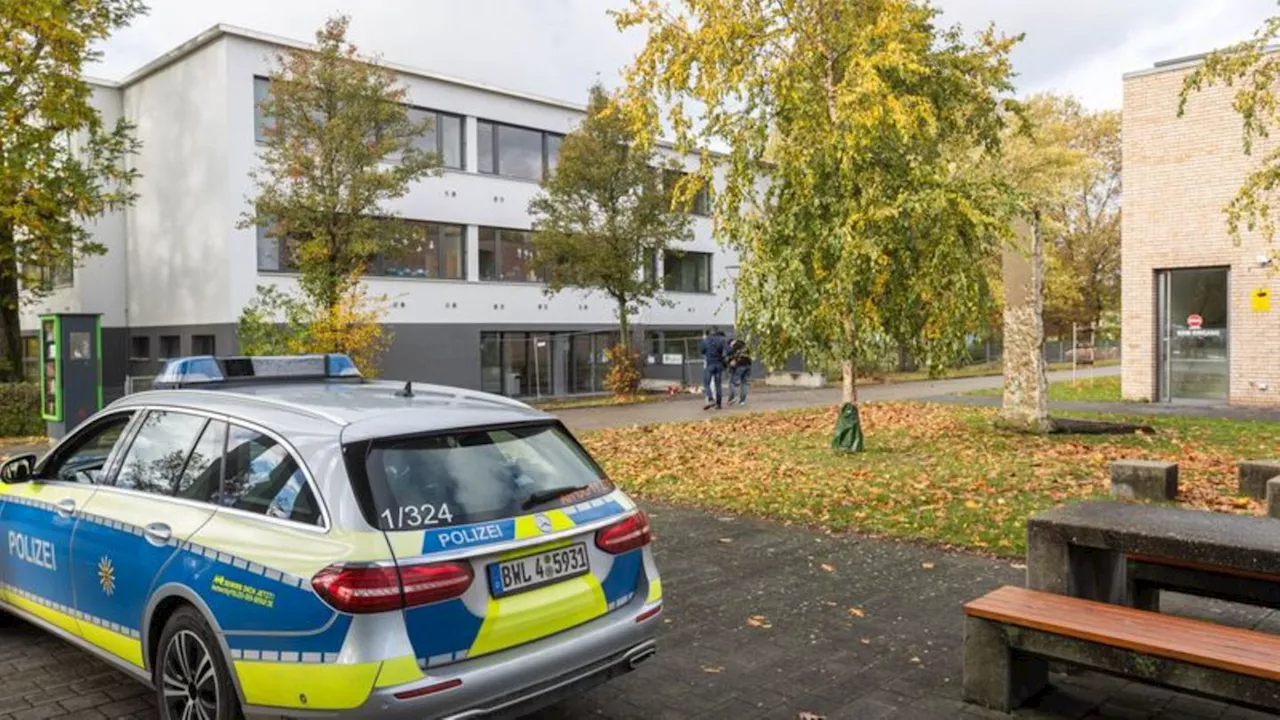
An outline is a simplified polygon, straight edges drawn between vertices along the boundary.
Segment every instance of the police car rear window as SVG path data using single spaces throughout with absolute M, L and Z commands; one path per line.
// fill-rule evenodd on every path
M 605 495 L 613 489 L 597 464 L 564 429 L 556 423 L 488 428 L 371 441 L 344 448 L 348 466 L 368 522 L 382 529 L 410 531 L 489 521 L 570 505 Z

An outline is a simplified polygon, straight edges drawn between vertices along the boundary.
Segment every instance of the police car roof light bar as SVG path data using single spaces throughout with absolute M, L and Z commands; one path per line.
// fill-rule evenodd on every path
M 362 381 L 362 375 L 348 355 L 337 353 L 289 356 L 234 356 L 230 357 L 194 356 L 169 360 L 154 382 L 153 387 L 160 389 L 177 389 L 185 387 L 223 386 L 248 382 L 337 381 Z

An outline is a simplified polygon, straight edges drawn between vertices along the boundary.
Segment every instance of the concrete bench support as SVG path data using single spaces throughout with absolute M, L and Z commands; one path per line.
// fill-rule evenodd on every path
M 1280 477 L 1276 477 L 1269 480 L 1266 487 L 1266 499 L 1268 515 L 1272 518 L 1280 519 Z
M 967 617 L 965 627 L 963 685 L 963 697 L 965 701 L 1003 712 L 1011 712 L 1048 685 L 1049 663 L 1038 657 L 1023 655 L 1015 651 L 1010 640 L 1019 630 L 977 617 Z
M 1238 474 L 1239 492 L 1243 496 L 1258 500 L 1266 500 L 1267 484 L 1272 478 L 1280 477 L 1280 460 L 1260 460 L 1258 461 L 1241 461 L 1238 466 Z
M 1158 461 L 1124 460 L 1111 463 L 1111 491 L 1113 496 L 1121 498 L 1163 502 L 1176 499 L 1178 488 L 1178 463 Z

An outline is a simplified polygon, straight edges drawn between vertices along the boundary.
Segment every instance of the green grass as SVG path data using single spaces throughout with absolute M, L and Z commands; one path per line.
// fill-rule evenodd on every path
M 835 454 L 828 448 L 835 417 L 833 410 L 763 413 L 690 423 L 610 430 L 587 434 L 583 440 L 616 482 L 639 497 L 722 512 L 742 513 L 839 532 L 851 531 L 972 548 L 1007 556 L 1025 554 L 1026 517 L 1062 503 L 1109 496 L 1109 462 L 1130 458 L 1173 460 L 1180 463 L 1180 504 L 1217 511 L 1262 513 L 1260 503 L 1236 497 L 1235 464 L 1242 458 L 1272 457 L 1280 443 L 1280 424 L 1185 418 L 1141 418 L 1157 429 L 1156 435 L 1090 436 L 1028 436 L 995 430 L 993 408 L 902 403 L 866 405 L 862 411 L 868 450 L 858 455 Z
M 1049 385 L 1049 401 L 1068 402 L 1099 402 L 1116 403 L 1123 402 L 1119 375 L 1105 377 L 1080 379 L 1074 382 L 1069 380 L 1054 382 Z M 1002 395 L 1002 388 L 989 388 L 965 393 L 966 395 L 996 397 Z

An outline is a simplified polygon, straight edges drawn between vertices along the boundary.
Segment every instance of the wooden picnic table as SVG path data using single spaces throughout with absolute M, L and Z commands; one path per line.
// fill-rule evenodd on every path
M 1088 599 L 1157 610 L 1159 590 L 1169 590 L 1280 609 L 1280 519 L 1109 501 L 1093 501 L 1063 506 L 1028 519 L 1027 588 Z

